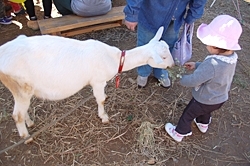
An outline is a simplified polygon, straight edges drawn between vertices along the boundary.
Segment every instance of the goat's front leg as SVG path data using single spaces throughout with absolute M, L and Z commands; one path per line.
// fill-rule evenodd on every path
M 15 121 L 17 129 L 21 138 L 27 138 L 29 135 L 27 128 L 25 124 L 25 120 L 29 126 L 32 125 L 33 125 L 33 121 L 31 121 L 27 112 L 30 104 L 30 97 L 26 97 L 14 96 L 15 103 L 14 108 L 13 114 L 12 116 Z M 25 143 L 28 143 L 32 141 L 33 139 L 31 138 L 27 140 L 26 139 Z
M 106 87 L 106 82 L 102 83 L 100 83 L 92 85 L 93 91 L 93 93 L 96 99 L 98 106 L 98 115 L 102 120 L 103 123 L 107 123 L 109 122 L 109 118 L 107 114 L 104 109 L 104 103 L 106 96 L 104 91 L 105 85 Z

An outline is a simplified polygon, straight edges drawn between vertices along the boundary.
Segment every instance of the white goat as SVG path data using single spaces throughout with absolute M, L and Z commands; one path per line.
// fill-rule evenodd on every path
M 41 36 L 27 37 L 22 35 L 0 47 L 0 79 L 5 86 L 10 90 L 14 98 L 14 108 L 13 115 L 19 134 L 22 138 L 27 138 L 29 134 L 25 124 L 29 127 L 35 124 L 30 118 L 27 112 L 30 104 L 30 100 L 33 95 L 43 99 L 54 100 L 59 100 L 64 99 L 74 94 L 87 85 L 91 85 L 98 105 L 98 115 L 102 120 L 103 124 L 109 122 L 109 118 L 104 109 L 105 94 L 104 89 L 107 81 L 111 80 L 117 73 L 122 51 L 115 47 L 110 46 L 99 41 L 93 40 L 80 41 L 62 37 L 45 35 Z M 170 53 L 168 45 L 163 41 L 159 41 L 163 31 L 163 26 L 158 31 L 153 39 L 146 45 L 126 51 L 125 61 L 122 71 L 127 71 L 142 65 L 148 64 L 156 68 L 164 68 L 173 66 L 174 62 Z M 33 140 L 32 138 L 24 142 L 27 143 Z

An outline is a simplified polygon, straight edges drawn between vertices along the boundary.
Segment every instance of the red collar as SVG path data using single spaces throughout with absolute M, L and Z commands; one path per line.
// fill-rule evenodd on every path
M 118 70 L 118 74 L 117 72 L 115 79 L 116 77 L 116 88 L 118 88 L 119 87 L 120 77 L 123 67 L 125 60 L 125 52 L 127 51 L 123 50 L 121 54 L 119 66 Z

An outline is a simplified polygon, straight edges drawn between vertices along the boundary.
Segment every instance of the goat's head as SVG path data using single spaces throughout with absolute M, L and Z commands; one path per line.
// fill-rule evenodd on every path
M 153 39 L 152 38 L 148 44 L 148 50 L 151 57 L 149 58 L 148 63 L 151 67 L 158 68 L 165 68 L 174 66 L 174 61 L 171 54 L 169 50 L 169 46 L 168 45 L 165 41 L 161 40 L 159 39 L 161 39 L 164 28 L 162 27 L 160 27 L 157 32 Z

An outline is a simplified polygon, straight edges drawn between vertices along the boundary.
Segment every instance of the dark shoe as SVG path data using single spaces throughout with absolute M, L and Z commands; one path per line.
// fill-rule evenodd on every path
M 0 18 L 0 24 L 2 24 L 7 25 L 12 23 L 13 22 L 6 17 L 2 17 L 4 18 Z
M 11 15 L 9 16 L 5 16 L 6 19 L 11 21 L 13 18 Z
M 53 18 L 51 16 L 44 16 L 44 20 L 45 19 Z

